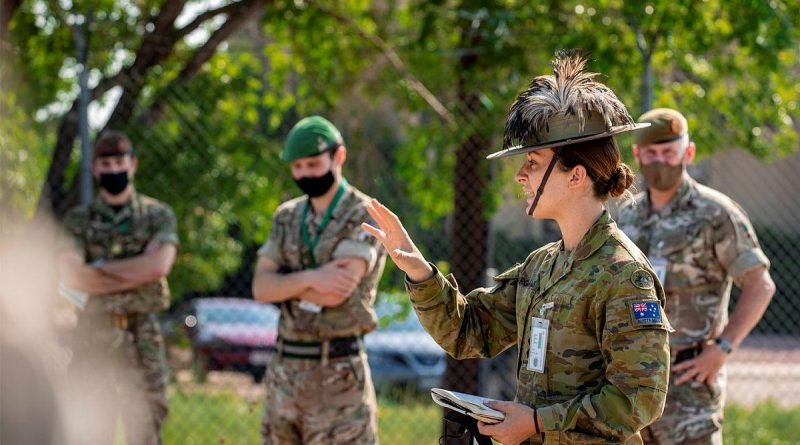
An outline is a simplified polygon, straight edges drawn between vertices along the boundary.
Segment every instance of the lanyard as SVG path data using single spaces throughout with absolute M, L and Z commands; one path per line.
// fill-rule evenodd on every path
M 303 241 L 310 251 L 311 267 L 314 268 L 317 266 L 314 252 L 319 240 L 320 236 L 332 217 L 333 213 L 345 191 L 347 186 L 347 180 L 343 177 L 341 181 L 339 189 L 327 209 L 319 226 L 316 231 L 313 240 L 310 236 L 307 223 L 307 218 L 310 205 L 310 197 L 307 201 L 303 211 L 301 227 L 301 233 Z

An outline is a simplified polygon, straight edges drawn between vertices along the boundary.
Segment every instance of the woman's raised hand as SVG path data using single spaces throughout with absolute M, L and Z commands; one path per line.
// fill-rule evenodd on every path
M 382 244 L 396 265 L 407 274 L 408 278 L 413 282 L 421 282 L 433 276 L 433 269 L 414 244 L 397 216 L 374 198 L 367 206 L 368 211 L 379 227 L 375 227 L 367 223 L 362 223 L 362 227 L 369 233 L 377 238 Z

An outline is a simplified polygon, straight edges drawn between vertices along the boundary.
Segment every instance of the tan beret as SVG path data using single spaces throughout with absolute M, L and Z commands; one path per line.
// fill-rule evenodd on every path
M 640 146 L 670 142 L 678 139 L 689 132 L 687 122 L 684 116 L 676 110 L 665 108 L 657 108 L 644 113 L 638 120 L 639 123 L 651 123 L 649 127 L 640 130 L 635 133 L 635 143 Z

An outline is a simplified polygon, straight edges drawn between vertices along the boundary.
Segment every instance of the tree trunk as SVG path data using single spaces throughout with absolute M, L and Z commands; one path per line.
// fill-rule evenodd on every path
M 477 54 L 469 50 L 479 43 L 478 37 L 467 28 L 462 36 L 462 48 L 466 48 L 466 53 L 459 58 L 458 94 L 461 113 L 460 117 L 467 127 L 465 133 L 467 137 L 461 144 L 456 153 L 453 181 L 454 195 L 451 266 L 452 271 L 459 281 L 460 288 L 466 291 L 483 286 L 486 262 L 488 223 L 484 213 L 484 195 L 488 169 L 483 163 L 486 153 L 488 142 L 473 125 L 481 105 L 478 96 L 468 84 L 469 75 L 477 68 L 478 60 Z M 446 388 L 472 394 L 478 394 L 480 363 L 478 359 L 454 360 L 448 356 L 444 384 Z M 449 438 L 445 441 L 449 445 L 459 444 L 471 445 L 466 438 L 460 439 Z M 457 434 L 453 425 L 444 422 L 445 436 L 452 436 Z
M 4 45 L 4 44 L 8 30 L 9 23 L 15 12 L 22 3 L 22 0 L 0 0 L 0 45 Z
M 91 100 L 96 100 L 115 86 L 122 86 L 123 92 L 108 121 L 105 128 L 122 128 L 130 124 L 149 70 L 166 60 L 173 52 L 176 44 L 192 30 L 200 26 L 203 21 L 199 20 L 188 25 L 182 29 L 175 29 L 175 21 L 183 10 L 186 0 L 166 0 L 157 16 L 149 21 L 153 24 L 153 31 L 145 33 L 132 65 L 113 77 L 104 79 L 92 91 Z M 73 147 L 78 131 L 77 99 L 69 112 L 64 115 L 59 126 L 58 134 L 46 180 L 37 207 L 37 215 L 43 212 L 50 212 L 59 218 L 71 207 L 76 204 L 75 181 L 71 181 L 70 186 L 65 187 L 67 182 L 66 171 L 73 153 Z M 255 10 L 263 6 L 266 0 L 243 0 L 238 3 L 228 5 L 207 13 L 206 19 L 212 18 L 215 13 L 228 14 L 228 19 L 212 37 L 207 44 L 200 48 L 187 63 L 180 77 L 184 81 L 197 73 L 201 65 L 211 57 L 218 45 L 246 20 L 254 15 Z M 154 117 L 146 120 L 151 123 L 156 120 L 161 111 L 155 110 Z
M 642 53 L 643 72 L 642 73 L 641 89 L 640 93 L 642 98 L 641 113 L 642 114 L 648 111 L 652 108 L 653 98 L 653 76 L 651 60 L 651 52 L 646 53 Z

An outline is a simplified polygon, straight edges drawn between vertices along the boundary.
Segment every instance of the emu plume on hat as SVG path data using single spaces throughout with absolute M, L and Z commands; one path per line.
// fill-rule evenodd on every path
M 504 133 L 504 149 L 489 155 L 487 159 L 500 158 L 546 148 L 552 148 L 609 136 L 650 126 L 646 123 L 636 124 L 624 105 L 609 87 L 595 80 L 599 74 L 585 71 L 586 61 L 576 50 L 559 50 L 551 64 L 554 74 L 535 77 L 510 107 Z

